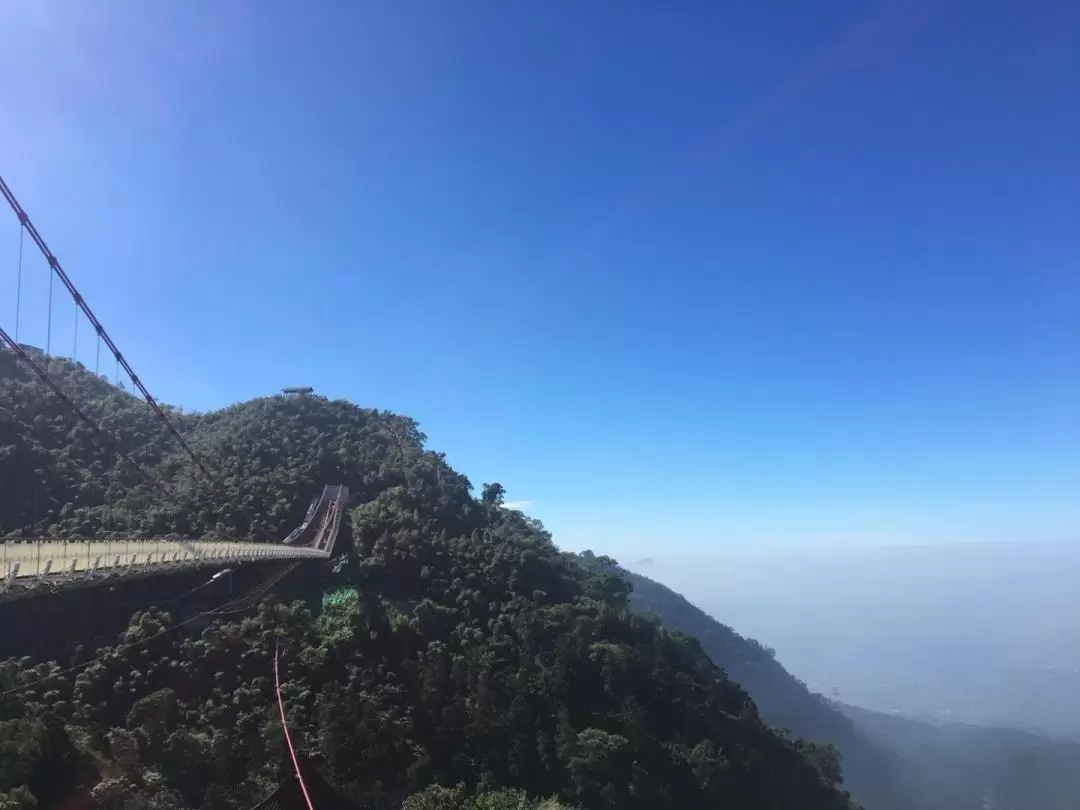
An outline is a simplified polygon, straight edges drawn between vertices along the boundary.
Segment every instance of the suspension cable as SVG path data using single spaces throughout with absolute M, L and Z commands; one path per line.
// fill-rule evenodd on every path
M 283 569 L 274 573 L 254 587 L 246 594 L 240 596 L 228 605 L 228 610 L 222 609 L 215 612 L 215 616 L 232 615 L 249 612 L 261 598 L 267 595 L 283 580 L 301 565 L 301 560 L 287 564 Z
M 51 357 L 51 343 L 52 321 L 53 300 L 54 274 L 50 271 L 49 280 L 48 307 L 46 344 L 45 353 L 47 360 Z
M 0 342 L 5 343 L 15 352 L 18 357 L 47 387 L 51 392 L 58 396 L 72 413 L 96 433 L 108 442 L 115 442 L 115 438 L 81 410 L 56 383 L 45 369 L 44 369 L 0 326 Z M 159 486 L 164 486 L 163 482 L 156 480 L 125 452 L 118 449 L 116 455 L 130 464 L 150 483 Z
M 113 655 L 145 645 L 161 637 L 172 633 L 205 617 L 213 617 L 227 613 L 229 608 L 238 600 L 232 600 L 224 603 L 217 608 L 211 608 L 159 631 L 149 636 L 139 640 L 107 649 Z M 9 696 L 38 686 L 53 679 L 79 671 L 101 661 L 100 657 L 95 656 L 82 663 L 55 671 L 31 681 L 0 692 L 0 700 Z
M 59 261 L 49 248 L 1 175 L 0 178 L 0 193 L 8 203 L 47 261 L 53 272 L 50 277 L 50 320 L 51 308 L 52 275 L 59 278 L 96 331 L 116 358 L 118 365 L 122 366 L 132 382 L 173 437 L 187 454 L 198 469 L 209 479 L 210 475 L 200 457 L 185 440 L 143 383 L 120 351 L 118 347 L 89 307 L 62 267 Z
M 315 810 L 303 778 L 289 729 L 282 696 L 281 689 L 279 666 L 280 648 L 279 642 L 275 642 L 274 665 L 275 688 L 281 723 L 287 745 L 293 764 L 297 780 L 301 789 L 308 810 Z
M 22 271 L 24 246 L 25 228 L 20 220 L 19 233 L 19 246 L 17 270 L 17 285 L 16 302 L 15 325 L 15 339 L 18 340 L 19 335 L 21 308 Z

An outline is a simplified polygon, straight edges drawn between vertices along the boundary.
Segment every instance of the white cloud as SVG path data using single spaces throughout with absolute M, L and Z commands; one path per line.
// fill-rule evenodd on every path
M 534 502 L 530 500 L 513 500 L 511 501 L 504 501 L 503 506 L 505 508 L 513 510 L 521 511 L 533 505 Z

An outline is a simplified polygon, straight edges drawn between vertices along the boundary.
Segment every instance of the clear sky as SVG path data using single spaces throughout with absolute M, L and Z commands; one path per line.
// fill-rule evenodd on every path
M 1080 5 L 1072 0 L 945 2 L 428 2 L 38 2 L 0 3 L 0 169 L 151 390 L 185 408 L 208 409 L 296 385 L 411 415 L 474 483 L 498 479 L 569 548 L 595 547 L 625 558 L 674 550 L 1077 537 L 1080 521 Z M 28 254 L 20 338 L 44 344 L 46 269 Z M 6 214 L 0 232 L 0 324 L 12 328 L 18 229 Z M 53 349 L 70 355 L 72 303 L 56 309 Z M 79 359 L 94 364 L 84 324 Z

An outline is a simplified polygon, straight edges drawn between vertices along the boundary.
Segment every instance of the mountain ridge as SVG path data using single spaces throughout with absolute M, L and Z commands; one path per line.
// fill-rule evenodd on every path
M 743 637 L 731 628 L 714 619 L 680 594 L 643 575 L 619 567 L 618 572 L 633 586 L 629 603 L 636 610 L 657 616 L 666 626 L 697 638 L 714 662 L 730 677 L 750 692 L 766 720 L 776 727 L 789 729 L 800 736 L 837 746 L 845 782 L 855 797 L 869 808 L 901 808 L 909 806 L 903 797 L 904 790 L 899 771 L 899 756 L 861 732 L 853 721 L 835 708 L 829 700 L 813 693 L 778 662 L 773 652 L 756 640 Z M 581 555 L 587 565 L 596 565 L 597 558 L 589 551 Z
M 1074 797 L 1080 793 L 1080 745 L 1019 729 L 982 727 L 962 724 L 941 725 L 850 706 L 815 693 L 780 664 L 770 649 L 753 639 L 745 638 L 673 590 L 641 574 L 619 568 L 633 588 L 629 602 L 635 609 L 657 616 L 665 626 L 698 636 L 711 659 L 752 696 L 767 722 L 791 729 L 805 738 L 835 745 L 840 754 L 843 777 L 854 797 L 869 808 L 912 807 L 921 810 L 983 810 L 987 807 L 1010 807 L 1014 810 L 1072 810 Z M 587 552 L 583 556 L 587 565 L 596 565 L 596 558 Z
M 303 601 L 271 600 L 240 614 L 204 615 L 198 632 L 181 632 L 180 605 L 145 605 L 112 645 L 72 651 L 69 661 L 44 662 L 21 656 L 0 662 L 0 749 L 0 803 L 23 810 L 58 808 L 78 794 L 100 810 L 246 809 L 270 793 L 283 756 L 269 673 L 276 647 L 285 650 L 283 693 L 298 746 L 338 788 L 370 810 L 454 806 L 440 788 L 487 795 L 514 789 L 586 810 L 709 809 L 727 804 L 750 810 L 849 810 L 851 803 L 830 750 L 770 728 L 743 689 L 717 669 L 695 640 L 628 609 L 625 579 L 584 567 L 557 547 L 541 523 L 503 505 L 503 487 L 491 482 L 474 495 L 472 484 L 430 448 L 414 420 L 321 397 L 267 397 L 208 413 L 177 416 L 187 439 L 220 477 L 204 482 L 162 436 L 144 404 L 76 364 L 52 358 L 49 371 L 94 419 L 100 420 L 152 480 L 125 469 L 37 382 L 0 351 L 0 485 L 12 488 L 0 506 L 0 533 L 85 537 L 104 532 L 196 536 L 226 534 L 264 540 L 279 538 L 300 519 L 314 491 L 327 481 L 347 485 L 354 498 L 333 566 L 302 568 Z M 91 587 L 73 598 L 88 614 L 109 591 Z

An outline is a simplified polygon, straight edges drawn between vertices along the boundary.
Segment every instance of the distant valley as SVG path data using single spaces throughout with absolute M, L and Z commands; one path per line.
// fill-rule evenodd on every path
M 867 549 L 805 553 L 772 552 L 663 557 L 635 569 L 670 586 L 744 634 L 761 639 L 776 650 L 780 661 L 814 690 L 856 706 L 936 721 L 1029 729 L 1080 740 L 1080 558 L 1080 546 L 1064 543 L 1016 543 Z
M 1073 808 L 1080 791 L 1080 745 L 1015 728 L 916 720 L 852 705 L 822 695 L 790 673 L 780 651 L 745 636 L 707 614 L 675 591 L 642 575 L 626 571 L 634 588 L 630 602 L 636 609 L 658 616 L 668 627 L 697 637 L 714 662 L 749 692 L 768 722 L 816 742 L 833 744 L 840 754 L 845 783 L 856 799 L 869 810 L 998 810 L 1043 810 Z M 956 648 L 945 646 L 937 659 L 924 648 L 911 660 L 861 660 L 857 653 L 873 645 L 849 648 L 830 660 L 847 661 L 854 672 L 888 672 L 891 664 L 899 672 L 917 674 L 920 661 L 936 662 L 945 675 L 934 679 L 930 663 L 921 683 L 931 687 L 947 678 L 976 672 L 978 667 L 963 660 L 975 647 L 959 639 Z M 1017 698 L 1029 698 L 1022 703 L 1002 703 L 997 714 L 1017 717 L 1032 706 L 1051 708 L 1057 693 L 1036 696 L 1037 686 L 1027 693 L 1020 687 L 1013 687 Z M 971 678 L 972 701 L 957 703 L 974 715 L 992 693 L 992 678 Z M 835 639 L 823 643 L 819 659 L 829 659 Z M 953 694 L 963 695 L 963 682 L 955 685 Z M 875 694 L 895 700 L 885 689 Z M 1065 728 L 1073 718 L 1063 717 L 1060 726 Z M 813 635 L 802 648 L 811 650 Z M 928 637 L 943 628 L 928 628 Z

